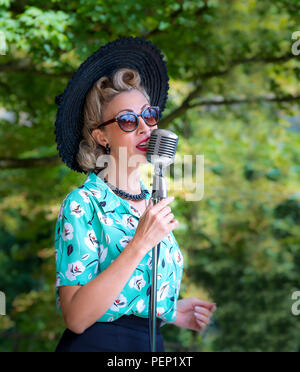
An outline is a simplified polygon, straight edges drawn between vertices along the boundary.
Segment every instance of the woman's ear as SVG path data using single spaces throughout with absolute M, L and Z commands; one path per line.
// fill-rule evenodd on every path
M 108 142 L 102 130 L 98 129 L 94 129 L 92 132 L 92 136 L 96 142 L 104 147 L 105 147 Z

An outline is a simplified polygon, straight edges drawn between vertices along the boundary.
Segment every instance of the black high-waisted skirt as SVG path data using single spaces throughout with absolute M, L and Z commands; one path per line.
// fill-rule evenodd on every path
M 55 351 L 58 352 L 139 352 L 151 352 L 149 337 L 149 318 L 143 318 L 132 315 L 126 316 L 126 315 L 112 322 L 97 322 L 87 329 L 81 334 L 74 333 L 68 329 L 65 330 L 59 342 Z M 163 338 L 159 330 L 161 320 L 157 318 L 156 347 L 156 352 L 164 352 Z

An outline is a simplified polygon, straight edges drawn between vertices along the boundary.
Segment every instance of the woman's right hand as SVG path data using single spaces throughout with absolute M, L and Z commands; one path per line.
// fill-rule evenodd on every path
M 174 215 L 171 211 L 171 208 L 167 205 L 174 200 L 174 197 L 168 197 L 163 199 L 154 205 L 152 199 L 149 199 L 149 204 L 140 218 L 135 234 L 133 239 L 145 250 L 145 255 L 149 251 L 156 245 L 160 242 L 173 230 L 178 226 L 178 221 L 174 219 Z

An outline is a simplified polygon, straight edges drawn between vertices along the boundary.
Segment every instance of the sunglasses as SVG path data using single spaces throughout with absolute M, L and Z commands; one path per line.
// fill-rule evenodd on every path
M 116 116 L 112 119 L 100 124 L 97 128 L 108 125 L 112 123 L 117 122 L 121 130 L 127 132 L 131 132 L 136 130 L 138 126 L 139 120 L 140 115 L 147 125 L 151 127 L 156 125 L 159 120 L 159 110 L 160 110 L 159 106 L 149 106 L 143 110 L 141 114 L 136 114 L 132 112 L 126 112 Z

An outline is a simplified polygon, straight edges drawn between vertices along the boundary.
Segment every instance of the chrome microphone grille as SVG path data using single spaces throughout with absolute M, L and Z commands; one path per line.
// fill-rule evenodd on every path
M 148 162 L 152 163 L 157 161 L 153 161 L 153 155 L 155 155 L 155 158 L 159 157 L 170 158 L 170 164 L 174 162 L 174 160 L 178 143 L 178 136 L 172 132 L 167 130 L 161 129 L 157 129 L 152 132 L 149 142 L 147 153 L 147 158 Z

